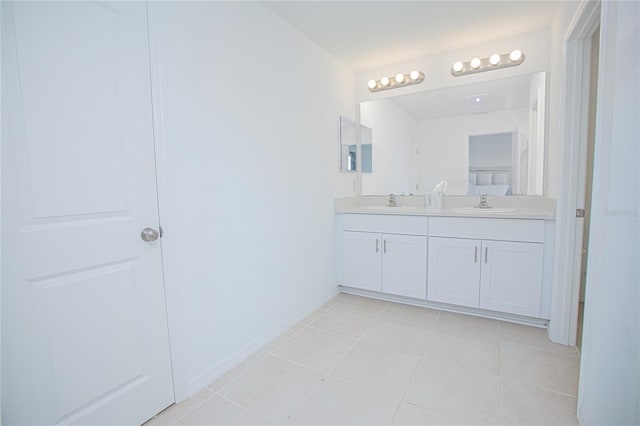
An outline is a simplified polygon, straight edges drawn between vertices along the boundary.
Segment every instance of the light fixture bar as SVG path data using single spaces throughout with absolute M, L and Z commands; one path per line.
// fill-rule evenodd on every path
M 391 77 L 383 77 L 378 80 L 369 80 L 368 87 L 371 92 L 376 92 L 389 89 L 403 87 L 421 83 L 425 78 L 425 73 L 415 70 L 404 74 L 400 73 Z
M 455 77 L 470 74 L 488 71 L 498 69 L 516 66 L 521 64 L 525 60 L 525 55 L 519 50 L 515 50 L 501 55 L 493 54 L 489 57 L 481 59 L 477 57 L 465 62 L 458 61 L 453 64 L 450 70 L 451 74 Z

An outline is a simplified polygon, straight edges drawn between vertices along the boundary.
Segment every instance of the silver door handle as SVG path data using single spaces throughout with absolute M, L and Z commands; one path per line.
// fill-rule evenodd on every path
M 386 254 L 387 250 L 386 238 L 383 242 L 383 253 Z
M 477 263 L 478 252 L 478 248 L 476 245 L 474 253 L 474 263 Z
M 485 247 L 485 264 L 487 264 L 488 254 L 488 247 Z
M 376 239 L 376 253 L 380 252 L 379 251 L 379 239 Z
M 141 231 L 140 235 L 143 241 L 150 242 L 157 240 L 159 236 L 159 232 L 156 230 L 152 228 L 145 228 Z

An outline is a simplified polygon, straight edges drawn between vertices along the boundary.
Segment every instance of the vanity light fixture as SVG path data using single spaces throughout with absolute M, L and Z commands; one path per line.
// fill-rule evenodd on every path
M 512 51 L 501 55 L 497 54 L 493 54 L 487 58 L 482 58 L 477 57 L 465 62 L 458 61 L 453 64 L 450 71 L 452 75 L 456 77 L 468 74 L 503 68 L 520 65 L 526 57 L 522 51 L 516 49 Z
M 512 62 L 516 62 L 517 61 L 522 57 L 522 53 L 521 51 L 516 49 L 511 52 L 510 51 L 509 57 Z
M 388 89 L 408 86 L 420 83 L 425 80 L 425 75 L 420 71 L 414 70 L 409 73 L 399 73 L 393 77 L 383 77 L 378 80 L 368 80 L 368 87 L 371 92 L 375 92 Z

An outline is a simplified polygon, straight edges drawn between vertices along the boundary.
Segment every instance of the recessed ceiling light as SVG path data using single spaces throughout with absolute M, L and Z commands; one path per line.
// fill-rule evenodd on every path
M 490 102 L 491 98 L 491 94 L 479 94 L 477 95 L 473 95 L 466 98 L 468 103 L 475 107 L 486 105 Z

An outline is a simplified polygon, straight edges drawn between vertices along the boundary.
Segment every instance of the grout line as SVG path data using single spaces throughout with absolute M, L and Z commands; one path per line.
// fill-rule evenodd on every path
M 328 373 L 317 369 L 313 367 L 303 364 L 297 361 L 292 360 L 279 355 L 273 354 L 269 356 L 288 362 L 298 367 L 305 368 L 303 369 L 311 370 L 312 372 L 320 374 L 322 377 L 321 379 L 327 378 L 325 377 L 328 376 Z
M 257 417 L 267 421 L 270 423 L 274 424 L 278 424 L 279 423 L 272 420 L 274 419 L 271 419 L 260 414 L 255 412 L 247 407 L 233 400 L 218 392 L 215 392 L 215 395 L 244 410 L 256 416 Z
M 262 361 L 270 355 L 270 353 L 264 350 L 264 356 L 259 357 L 255 362 L 251 362 L 246 368 L 242 368 L 238 373 L 218 389 L 216 390 L 212 389 L 209 387 L 211 384 L 205 388 L 211 391 L 211 392 L 218 393 L 226 388 L 240 377 L 244 375 L 248 371 L 260 362 Z M 245 360 L 240 364 L 234 368 L 237 368 L 248 360 L 249 359 Z M 252 357 L 262 351 L 259 351 L 249 356 Z M 233 368 L 225 373 L 226 374 L 230 372 Z M 212 384 L 216 382 L 214 381 Z
M 354 340 L 351 345 L 350 345 L 342 356 L 337 360 L 335 364 L 326 374 L 327 378 L 329 376 L 335 377 L 332 374 L 340 363 L 350 354 L 353 349 L 359 342 L 358 340 Z
M 211 394 L 206 397 L 203 401 L 187 410 L 183 415 L 178 417 L 170 422 L 171 426 L 176 424 L 190 414 L 200 407 L 207 401 L 212 398 L 215 394 L 216 393 L 210 390 L 211 389 L 205 388 L 211 392 Z M 191 399 L 194 397 L 190 398 Z
M 334 331 L 321 328 L 317 326 L 310 325 L 308 328 L 317 331 L 332 335 L 337 337 L 346 338 L 350 340 L 352 340 L 357 341 L 358 337 L 355 337 L 344 334 L 339 333 Z
M 561 352 L 550 349 L 537 346 L 531 344 L 523 343 L 512 341 L 503 341 L 505 342 L 500 341 L 499 344 L 501 348 L 503 344 L 509 345 L 513 345 L 523 347 L 530 349 L 537 350 L 542 352 L 559 356 L 564 358 L 571 359 L 580 359 L 579 352 L 577 357 L 569 354 L 565 354 Z
M 577 395 L 575 395 L 563 392 L 549 388 L 546 387 L 541 385 L 533 384 L 533 386 L 535 386 L 543 390 L 551 392 L 556 394 L 561 395 L 572 398 L 573 399 L 577 399 Z M 525 383 L 526 385 L 526 382 L 522 382 Z
M 424 357 L 424 354 L 421 354 L 414 368 L 410 378 L 406 387 L 403 393 L 397 408 L 392 419 L 392 423 L 394 422 L 397 416 L 401 406 L 403 402 L 407 402 L 406 397 L 407 393 L 413 382 L 419 367 L 423 361 Z

